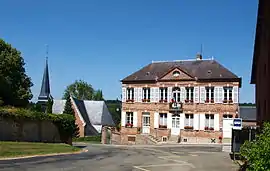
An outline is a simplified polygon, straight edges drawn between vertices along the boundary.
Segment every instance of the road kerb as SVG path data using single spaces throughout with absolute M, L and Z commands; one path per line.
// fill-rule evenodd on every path
M 58 153 L 42 154 L 38 155 L 24 156 L 17 157 L 7 158 L 0 158 L 0 161 L 10 160 L 23 159 L 31 158 L 40 157 L 47 157 L 54 156 L 65 155 L 76 154 L 80 154 L 85 152 L 89 152 L 88 151 L 87 149 L 85 149 L 78 151 L 74 152 L 62 153 Z

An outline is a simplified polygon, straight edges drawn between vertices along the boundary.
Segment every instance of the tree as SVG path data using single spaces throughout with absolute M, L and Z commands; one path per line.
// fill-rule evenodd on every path
M 98 90 L 94 92 L 93 100 L 100 101 L 104 100 L 102 90 Z
M 91 100 L 93 99 L 94 89 L 93 90 L 92 85 L 87 83 L 87 82 L 81 80 L 77 81 L 77 79 L 75 82 L 68 86 L 67 87 L 64 93 L 63 98 L 63 99 L 67 99 L 67 98 L 69 95 L 70 94 L 74 97 L 80 100 Z
M 68 93 L 68 96 L 67 96 L 65 105 L 63 113 L 65 114 L 69 114 L 74 115 L 75 114 L 73 109 L 72 106 L 70 95 Z
M 52 113 L 53 101 L 53 99 L 51 98 L 49 98 L 47 103 L 47 107 L 46 111 L 47 109 L 46 113 Z
M 0 97 L 2 100 L 4 105 L 9 105 L 21 107 L 26 107 L 29 102 L 29 100 L 31 100 L 33 96 L 30 89 L 33 84 L 32 83 L 30 78 L 26 75 L 24 66 L 25 64 L 20 52 L 2 39 L 0 39 Z
M 263 171 L 270 170 L 270 123 L 264 123 L 262 132 L 255 137 L 257 138 L 253 141 L 247 141 L 242 145 L 240 149 L 240 153 L 246 160 L 246 166 L 248 170 L 253 171 Z

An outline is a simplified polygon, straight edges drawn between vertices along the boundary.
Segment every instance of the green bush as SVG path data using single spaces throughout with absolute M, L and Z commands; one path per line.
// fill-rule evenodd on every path
M 71 115 L 65 114 L 46 114 L 39 112 L 29 110 L 18 108 L 9 108 L 5 107 L 7 108 L 0 108 L 0 117 L 17 121 L 29 120 L 42 121 L 50 121 L 56 125 L 57 126 L 61 136 L 71 136 L 74 132 L 76 129 L 75 121 L 75 117 Z
M 270 169 L 270 123 L 265 123 L 262 131 L 259 135 L 257 135 L 255 140 L 253 141 L 247 141 L 241 146 L 240 153 L 246 160 L 248 165 L 247 166 L 248 170 L 251 171 L 269 171 Z
M 89 136 L 85 137 L 73 138 L 73 141 L 76 142 L 101 142 L 101 135 L 97 135 L 99 136 Z

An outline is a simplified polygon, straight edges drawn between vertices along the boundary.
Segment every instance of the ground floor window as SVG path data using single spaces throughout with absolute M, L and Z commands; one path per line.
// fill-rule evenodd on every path
M 205 114 L 205 130 L 214 130 L 214 114 Z
M 133 126 L 133 112 L 127 112 L 126 115 L 126 125 L 131 126 Z
M 167 113 L 160 113 L 159 116 L 159 128 L 167 128 Z
M 193 121 L 194 115 L 192 114 L 185 114 L 185 118 L 184 122 L 185 126 L 184 128 L 187 129 L 193 129 Z

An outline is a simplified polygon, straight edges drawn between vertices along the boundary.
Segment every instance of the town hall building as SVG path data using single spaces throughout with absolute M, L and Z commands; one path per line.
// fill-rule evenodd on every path
M 223 120 L 239 117 L 239 88 L 241 88 L 241 78 L 236 75 L 213 59 L 202 59 L 202 55 L 198 54 L 195 59 L 189 60 L 183 60 L 168 62 L 153 62 L 123 79 L 122 81 L 122 103 L 121 126 L 121 135 L 122 143 L 135 143 L 141 139 L 142 135 L 159 142 L 165 141 L 186 142 L 212 142 L 224 137 Z

